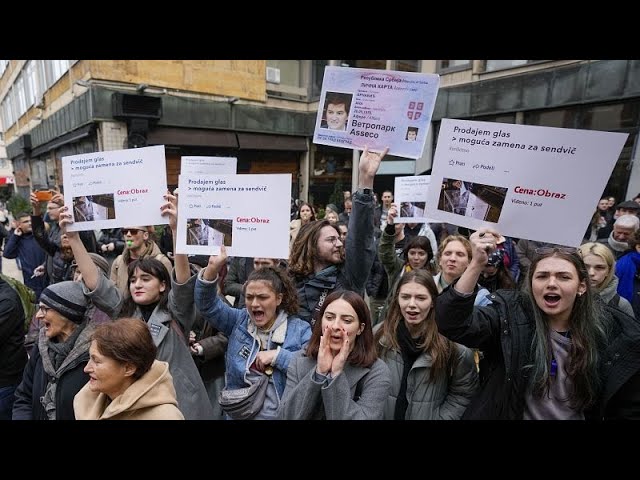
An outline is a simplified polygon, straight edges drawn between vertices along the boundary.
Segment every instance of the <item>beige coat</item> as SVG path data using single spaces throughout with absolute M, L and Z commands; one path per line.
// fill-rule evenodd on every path
M 169 371 L 168 363 L 155 360 L 150 370 L 112 401 L 105 394 L 91 391 L 88 382 L 76 395 L 73 403 L 76 420 L 184 420 L 184 417 L 178 408 L 175 390 L 172 377 Z

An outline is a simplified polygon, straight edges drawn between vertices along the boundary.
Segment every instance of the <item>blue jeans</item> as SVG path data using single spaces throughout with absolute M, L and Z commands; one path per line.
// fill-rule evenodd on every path
M 12 412 L 13 406 L 15 399 L 14 393 L 17 385 L 10 385 L 12 386 L 0 387 L 0 420 L 12 420 Z

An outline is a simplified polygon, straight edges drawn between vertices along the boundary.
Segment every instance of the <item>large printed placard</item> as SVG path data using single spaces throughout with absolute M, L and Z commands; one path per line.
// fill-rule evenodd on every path
M 628 134 L 547 127 L 443 119 L 441 125 L 431 178 L 427 204 L 437 206 L 428 213 L 435 219 L 474 229 L 484 226 L 496 227 L 503 235 L 578 247 L 627 138 Z
M 181 167 L 180 174 L 194 174 L 198 175 L 221 174 L 237 174 L 237 157 L 221 157 L 199 156 L 181 156 Z
M 367 145 L 371 151 L 381 151 L 388 146 L 389 154 L 416 159 L 422 156 L 439 85 L 439 75 L 432 74 L 326 66 L 325 70 L 320 101 L 313 139 L 313 143 L 353 149 L 363 149 Z
M 429 215 L 426 205 L 429 185 L 431 178 L 430 174 L 418 176 L 396 177 L 395 180 L 394 194 L 395 202 L 399 209 L 399 216 L 395 218 L 395 223 L 421 223 L 436 222 Z
M 99 152 L 62 157 L 64 193 L 65 204 L 72 207 L 74 222 L 69 231 L 80 231 L 131 226 L 141 226 L 167 224 L 168 220 L 160 214 L 161 205 L 165 202 L 163 197 L 167 189 L 164 145 L 141 148 Z
M 219 254 L 221 244 L 225 245 L 228 255 L 232 256 L 286 258 L 289 252 L 289 238 L 291 174 L 198 175 L 194 174 L 181 174 L 179 178 L 178 227 L 176 247 L 176 253 L 208 255 Z

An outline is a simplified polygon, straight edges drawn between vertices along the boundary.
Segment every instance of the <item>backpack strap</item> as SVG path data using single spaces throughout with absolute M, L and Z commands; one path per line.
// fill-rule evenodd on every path
M 188 345 L 185 335 L 185 334 L 182 328 L 175 319 L 172 318 L 170 322 L 170 329 L 175 331 L 180 338 L 182 342 Z

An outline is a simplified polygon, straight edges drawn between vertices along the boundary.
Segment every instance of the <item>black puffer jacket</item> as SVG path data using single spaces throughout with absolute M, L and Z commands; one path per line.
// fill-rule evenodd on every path
M 436 298 L 436 319 L 440 332 L 451 340 L 482 351 L 484 356 L 480 366 L 481 389 L 465 412 L 463 419 L 523 419 L 528 379 L 523 367 L 531 362 L 530 347 L 534 333 L 533 307 L 527 297 L 514 290 L 500 290 L 490 296 L 493 303 L 485 307 L 473 307 L 475 295 L 464 297 L 450 286 Z M 602 387 L 597 404 L 584 414 L 587 419 L 640 419 L 640 325 L 636 320 L 615 307 L 602 304 L 608 336 L 608 343 L 600 350 Z

